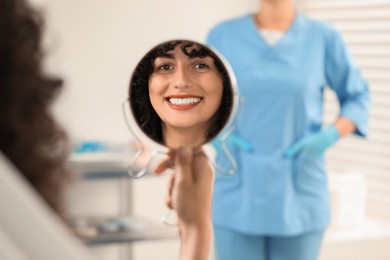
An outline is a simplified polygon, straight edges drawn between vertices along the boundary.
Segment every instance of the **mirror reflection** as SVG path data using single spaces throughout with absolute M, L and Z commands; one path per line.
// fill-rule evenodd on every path
M 137 65 L 132 75 L 129 87 L 129 101 L 132 114 L 136 122 L 146 136 L 155 141 L 171 148 L 177 148 L 184 145 L 199 146 L 211 140 L 218 135 L 228 122 L 233 109 L 233 86 L 227 68 L 218 54 L 203 44 L 193 41 L 178 39 L 159 44 L 146 53 Z

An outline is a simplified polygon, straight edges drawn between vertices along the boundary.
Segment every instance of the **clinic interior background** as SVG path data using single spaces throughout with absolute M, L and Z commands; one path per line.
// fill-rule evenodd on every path
M 209 29 L 219 21 L 257 10 L 259 0 L 199 0 L 195 1 L 181 0 L 117 0 L 111 1 L 93 0 L 33 0 L 35 4 L 42 9 L 47 21 L 47 33 L 44 41 L 48 56 L 46 64 L 49 72 L 64 77 L 66 85 L 53 111 L 68 131 L 73 142 L 97 140 L 112 144 L 128 144 L 132 138 L 126 127 L 121 110 L 121 105 L 125 100 L 132 70 L 141 56 L 156 43 L 173 38 L 187 38 L 203 42 Z M 390 22 L 390 0 L 300 0 L 295 2 L 298 9 L 310 16 L 332 22 L 342 33 L 371 88 L 373 104 L 369 139 L 362 140 L 352 137 L 342 141 L 327 155 L 334 205 L 333 219 L 335 226 L 359 228 L 370 223 L 379 226 L 388 242 L 390 234 L 390 184 Z M 71 212 L 75 214 L 106 214 L 119 209 L 117 184 L 110 182 L 96 182 L 76 185 L 68 200 Z M 164 212 L 163 197 L 165 185 L 164 178 L 150 178 L 137 181 L 132 187 L 131 205 L 135 214 L 156 219 Z M 134 246 L 135 259 L 154 259 L 151 253 L 164 251 L 168 260 L 175 257 L 179 245 L 175 242 L 165 242 L 147 243 Z M 329 123 L 337 114 L 337 105 L 332 93 L 326 93 L 325 121 Z M 110 255 L 107 259 L 115 259 L 115 249 L 93 249 L 101 255 Z M 153 194 L 145 194 L 145 190 L 154 190 Z M 87 200 L 99 200 L 99 207 L 93 202 Z M 152 245 L 157 250 L 150 250 Z

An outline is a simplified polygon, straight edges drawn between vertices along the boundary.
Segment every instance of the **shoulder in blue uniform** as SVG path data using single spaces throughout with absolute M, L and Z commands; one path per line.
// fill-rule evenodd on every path
M 215 37 L 226 37 L 231 34 L 237 34 L 235 33 L 242 31 L 240 32 L 246 31 L 242 29 L 244 28 L 248 25 L 248 21 L 250 21 L 251 17 L 250 15 L 246 15 L 242 16 L 223 21 L 214 26 L 210 31 L 207 38 L 209 39 Z

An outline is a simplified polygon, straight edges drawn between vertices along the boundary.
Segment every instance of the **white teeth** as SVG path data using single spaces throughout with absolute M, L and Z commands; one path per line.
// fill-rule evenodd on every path
M 194 104 L 200 102 L 201 98 L 197 97 L 195 98 L 169 98 L 169 102 L 176 105 L 185 105 Z

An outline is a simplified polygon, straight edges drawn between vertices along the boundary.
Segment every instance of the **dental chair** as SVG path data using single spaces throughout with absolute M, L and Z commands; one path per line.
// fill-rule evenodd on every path
M 37 260 L 90 260 L 94 259 L 92 255 L 88 250 L 71 232 L 58 216 L 54 213 L 40 196 L 5 156 L 0 151 L 0 260 L 24 260 L 28 259 Z

